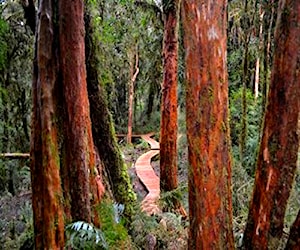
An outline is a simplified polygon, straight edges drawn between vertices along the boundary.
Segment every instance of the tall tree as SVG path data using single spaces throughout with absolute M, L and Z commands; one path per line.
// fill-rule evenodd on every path
M 297 158 L 299 143 L 299 136 L 297 133 L 298 121 L 300 110 L 300 79 L 299 75 L 300 61 L 300 25 L 300 2 L 296 0 L 279 1 L 278 17 L 275 38 L 275 52 L 269 93 L 264 125 L 257 166 L 254 191 L 251 203 L 244 239 L 244 244 L 247 249 L 267 249 L 277 245 L 279 240 L 282 236 L 285 211 L 297 165 Z
M 95 21 L 92 14 L 91 15 L 93 9 L 98 8 L 98 2 L 95 7 L 90 1 L 86 1 L 85 16 L 85 27 L 86 31 L 85 38 L 86 65 L 87 69 L 87 86 L 90 104 L 90 112 L 92 124 L 92 129 L 94 142 L 104 166 L 105 176 L 108 176 L 107 186 L 109 186 L 116 201 L 125 205 L 124 215 L 129 221 L 133 213 L 133 208 L 136 197 L 131 185 L 126 166 L 122 158 L 115 136 L 114 126 L 110 112 L 109 113 L 105 89 L 101 81 L 101 77 L 99 57 L 99 46 L 97 42 L 98 34 Z
M 228 84 L 226 62 L 226 28 L 227 24 L 226 15 L 226 0 L 211 1 L 183 0 L 183 17 L 186 75 L 186 116 L 188 147 L 189 171 L 189 214 L 190 220 L 189 249 L 230 249 L 234 248 L 232 228 L 231 174 L 231 161 L 229 150 L 228 99 Z
M 163 49 L 163 78 L 162 91 L 161 114 L 160 137 L 160 186 L 162 191 L 169 191 L 177 188 L 178 184 L 177 171 L 177 82 L 178 48 L 178 30 L 179 8 L 180 0 L 164 0 L 163 3 L 164 28 Z
M 263 0 L 262 2 L 263 6 L 263 9 L 265 13 L 263 21 L 263 30 L 264 28 L 263 37 L 263 67 L 262 90 L 262 108 L 263 112 L 265 112 L 267 100 L 270 79 L 269 75 L 271 62 L 272 48 L 274 33 L 274 28 L 276 20 L 277 13 L 276 13 L 278 2 L 278 1 L 273 0 L 269 1 Z
M 31 148 L 32 164 L 31 162 L 32 193 L 34 220 L 35 244 L 36 249 L 62 249 L 64 245 L 64 220 L 83 220 L 88 222 L 92 221 L 92 215 L 91 207 L 99 201 L 103 188 L 96 165 L 89 110 L 89 106 L 86 83 L 84 32 L 83 9 L 83 2 L 79 0 L 73 1 L 71 5 L 65 1 L 57 1 L 47 0 L 40 2 L 39 22 L 36 32 L 36 38 L 33 89 L 33 118 Z
M 134 100 L 134 91 L 136 79 L 139 72 L 138 61 L 139 63 L 138 48 L 138 44 L 136 44 L 134 50 L 131 49 L 128 54 L 129 54 L 129 59 L 130 71 L 129 69 L 130 74 L 128 88 L 128 124 L 127 129 L 127 143 L 130 144 L 132 143 L 132 132 L 133 120 Z

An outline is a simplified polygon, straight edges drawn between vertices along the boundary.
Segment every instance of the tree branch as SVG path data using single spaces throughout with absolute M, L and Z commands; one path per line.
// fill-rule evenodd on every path
M 13 159 L 26 159 L 30 157 L 30 154 L 28 153 L 0 153 L 0 159 L 4 158 Z

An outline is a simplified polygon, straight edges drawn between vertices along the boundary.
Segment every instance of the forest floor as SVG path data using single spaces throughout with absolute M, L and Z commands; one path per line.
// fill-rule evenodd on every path
M 3 191 L 0 195 L 0 249 L 10 250 L 13 249 L 31 249 L 32 245 L 33 223 L 31 200 L 30 180 L 30 173 L 28 168 L 28 174 L 19 177 L 27 179 L 21 181 L 27 184 L 25 185 L 19 184 L 17 188 L 17 193 L 14 197 L 8 191 Z M 144 232 L 138 232 L 144 237 L 136 241 L 135 246 L 142 246 L 137 249 L 151 249 L 151 241 L 155 240 L 156 249 L 170 249 L 177 250 L 186 249 L 187 237 L 187 227 L 182 225 L 182 221 L 176 215 L 169 212 L 165 212 L 155 216 L 145 216 L 140 214 L 144 220 L 143 225 Z M 124 160 L 128 168 L 129 175 L 135 192 L 137 195 L 138 203 L 142 203 L 143 199 L 147 196 L 148 192 L 146 188 L 137 175 L 135 167 L 135 163 L 139 157 L 150 150 L 149 144 L 141 138 L 134 138 L 133 145 L 129 146 L 124 143 L 120 142 L 120 144 Z M 160 174 L 159 165 L 159 155 L 157 155 L 151 160 L 151 165 L 155 173 L 159 179 Z M 181 183 L 187 183 L 187 171 L 180 171 L 186 167 L 179 169 L 179 179 Z M 187 162 L 186 153 L 182 154 L 185 159 L 179 157 L 179 161 Z M 187 195 L 185 196 L 185 204 L 187 204 Z
M 32 236 L 33 229 L 32 222 L 31 195 L 30 189 L 28 183 L 30 183 L 30 173 L 27 169 L 28 173 L 17 178 L 21 182 L 17 186 L 17 191 L 15 197 L 6 191 L 2 191 L 0 195 L 0 249 L 31 249 L 29 248 L 20 248 L 20 246 L 30 246 L 31 242 L 29 240 Z M 135 226 L 142 220 L 144 221 L 137 230 L 136 236 L 132 238 L 136 246 L 142 246 L 138 249 L 151 249 L 151 245 L 147 247 L 147 242 L 155 240 L 156 249 L 168 249 L 177 250 L 186 249 L 187 237 L 187 223 L 179 216 L 168 211 L 159 215 L 153 216 L 146 216 L 141 213 L 136 217 Z M 244 229 L 248 212 L 249 201 L 251 197 L 253 186 L 253 181 L 236 162 L 233 166 L 233 198 L 234 218 L 233 225 L 237 246 Z M 148 193 L 146 188 L 137 176 L 134 165 L 139 156 L 150 150 L 148 143 L 139 138 L 135 138 L 133 145 L 129 146 L 124 143 L 120 142 L 123 158 L 127 165 L 131 181 L 139 203 L 141 203 Z M 183 206 L 188 212 L 188 199 L 187 184 L 188 180 L 187 153 L 186 139 L 183 135 L 178 141 L 178 171 L 179 183 Z M 282 243 L 277 249 L 283 249 L 284 243 L 288 236 L 289 227 L 294 220 L 299 208 L 300 200 L 300 177 L 299 170 L 286 213 L 285 227 L 285 231 Z M 159 156 L 155 156 L 151 163 L 153 169 L 159 178 Z M 162 193 L 160 199 L 160 204 L 167 202 L 168 195 Z
M 32 244 L 27 240 L 31 238 L 33 230 L 33 224 L 31 202 L 31 191 L 27 190 L 21 192 L 14 196 L 7 192 L 7 193 L 1 195 L 0 202 L 0 248 L 9 250 L 12 249 L 20 249 L 21 245 Z

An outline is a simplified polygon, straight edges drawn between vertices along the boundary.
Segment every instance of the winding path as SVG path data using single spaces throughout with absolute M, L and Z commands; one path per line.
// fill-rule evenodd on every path
M 159 143 L 150 137 L 154 135 L 152 133 L 144 135 L 141 135 L 141 138 L 147 142 L 151 146 L 151 150 L 140 156 L 137 160 L 135 164 L 136 171 L 137 175 L 146 188 L 148 193 L 142 202 L 142 211 L 146 212 L 149 215 L 158 213 L 160 210 L 157 204 L 160 194 L 160 182 L 159 178 L 155 173 L 151 165 L 151 159 L 155 156 L 159 154 Z

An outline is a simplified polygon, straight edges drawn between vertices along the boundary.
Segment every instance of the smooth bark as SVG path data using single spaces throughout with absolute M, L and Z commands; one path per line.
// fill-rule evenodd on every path
M 163 75 L 162 92 L 161 113 L 160 136 L 160 189 L 163 191 L 170 191 L 176 189 L 178 185 L 177 168 L 177 111 L 177 87 L 178 55 L 178 38 L 179 0 L 173 0 L 171 1 L 163 1 L 164 27 L 163 52 Z M 178 206 L 178 202 L 174 201 L 174 206 Z

